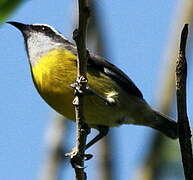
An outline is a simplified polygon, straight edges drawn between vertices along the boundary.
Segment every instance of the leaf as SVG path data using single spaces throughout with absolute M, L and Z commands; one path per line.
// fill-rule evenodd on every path
M 1 23 L 15 10 L 22 1 L 23 0 L 0 0 L 0 23 Z

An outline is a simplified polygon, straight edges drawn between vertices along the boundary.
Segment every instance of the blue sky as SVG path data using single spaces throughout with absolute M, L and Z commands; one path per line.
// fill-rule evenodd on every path
M 55 112 L 41 99 L 33 85 L 27 58 L 24 48 L 23 39 L 20 33 L 14 28 L 7 24 L 3 24 L 0 28 L 0 52 L 1 68 L 0 75 L 1 79 L 0 88 L 1 92 L 0 101 L 1 124 L 0 129 L 0 179 L 9 180 L 32 180 L 37 179 L 45 156 L 45 148 L 44 143 L 46 131 L 55 116 Z M 131 78 L 142 91 L 146 100 L 154 107 L 158 104 L 155 97 L 158 94 L 154 91 L 159 87 L 157 82 L 160 78 L 163 56 L 168 40 L 170 30 L 170 26 L 175 13 L 176 1 L 169 0 L 167 3 L 163 0 L 157 1 L 152 0 L 118 1 L 110 0 L 106 1 L 98 0 L 96 3 L 100 12 L 101 20 L 104 32 L 104 42 L 106 46 L 107 53 L 106 58 L 109 59 L 131 77 Z M 46 23 L 54 27 L 63 33 L 66 37 L 71 39 L 73 30 L 74 20 L 77 15 L 75 4 L 68 0 L 58 0 L 57 3 L 53 0 L 35 0 L 31 1 L 27 1 L 7 20 L 11 20 L 26 23 Z M 131 179 L 135 168 L 139 166 L 147 150 L 151 134 L 153 130 L 149 128 L 134 126 L 124 126 L 113 129 L 115 139 L 118 140 L 113 148 L 118 158 L 117 163 L 119 166 L 119 180 L 126 179 Z M 99 158 L 100 154 L 94 155 L 94 158 L 87 164 L 93 167 L 96 167 L 97 158 Z M 97 173 L 90 170 L 88 166 L 87 171 L 90 179 L 95 179 Z M 74 171 L 68 166 L 65 172 L 71 177 Z M 191 118 L 192 112 L 191 107 L 189 111 Z M 95 152 L 93 147 L 90 152 Z M 189 107 L 192 105 L 189 99 Z M 193 91 L 190 86 L 189 92 Z

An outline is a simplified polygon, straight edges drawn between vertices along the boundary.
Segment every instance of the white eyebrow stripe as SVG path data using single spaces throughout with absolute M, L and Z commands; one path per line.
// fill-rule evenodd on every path
M 49 28 L 53 31 L 58 35 L 62 37 L 62 38 L 66 40 L 68 39 L 64 36 L 63 35 L 63 34 L 59 32 L 51 26 L 47 24 L 44 24 L 37 23 L 33 24 L 30 25 L 34 26 L 44 26 Z

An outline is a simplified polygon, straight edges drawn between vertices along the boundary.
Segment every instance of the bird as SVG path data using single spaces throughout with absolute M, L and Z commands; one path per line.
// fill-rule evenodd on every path
M 86 122 L 90 128 L 96 128 L 100 133 L 86 145 L 86 149 L 93 145 L 106 135 L 111 127 L 118 127 L 124 124 L 130 124 L 147 126 L 157 130 L 170 138 L 174 139 L 178 138 L 177 123 L 166 115 L 151 108 L 144 98 L 141 92 L 131 79 L 122 71 L 104 58 L 89 51 L 87 70 L 88 85 L 89 95 L 85 95 L 85 110 L 84 114 Z M 45 101 L 49 105 L 57 112 L 72 121 L 76 122 L 74 108 L 72 102 L 74 98 L 74 89 L 70 86 L 76 81 L 77 65 L 77 48 L 75 44 L 67 39 L 63 34 L 46 24 L 24 24 L 19 22 L 9 21 L 8 23 L 16 27 L 22 33 L 31 71 L 33 82 L 40 95 Z

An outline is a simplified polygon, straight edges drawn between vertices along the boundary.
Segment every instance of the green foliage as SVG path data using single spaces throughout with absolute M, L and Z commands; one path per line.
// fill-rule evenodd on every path
M 18 6 L 22 1 L 23 0 L 0 0 L 0 23 L 2 23 Z

